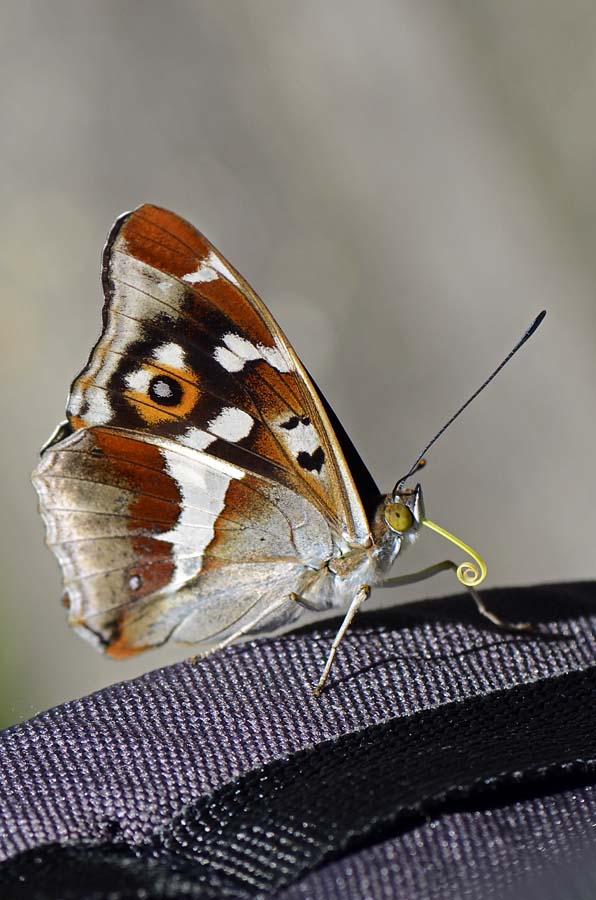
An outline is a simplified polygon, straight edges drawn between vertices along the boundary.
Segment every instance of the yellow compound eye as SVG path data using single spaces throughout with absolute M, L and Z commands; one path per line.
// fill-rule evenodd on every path
M 399 502 L 393 502 L 388 504 L 385 510 L 385 519 L 389 527 L 394 531 L 401 533 L 405 532 L 412 527 L 414 520 L 411 511 L 403 504 Z

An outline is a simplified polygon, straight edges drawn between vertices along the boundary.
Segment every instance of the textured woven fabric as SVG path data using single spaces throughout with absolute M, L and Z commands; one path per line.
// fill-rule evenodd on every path
M 534 879 L 559 856 L 564 864 L 583 858 L 589 833 L 596 823 L 591 792 L 582 792 L 586 779 L 596 779 L 596 733 L 592 719 L 584 714 L 596 696 L 596 668 L 540 681 L 387 722 L 272 762 L 186 807 L 182 814 L 165 823 L 151 841 L 134 852 L 121 841 L 95 848 L 49 845 L 20 855 L 0 867 L 0 896 L 38 898 L 42 900 L 86 900 L 107 895 L 113 900 L 190 897 L 245 899 L 273 896 L 280 888 L 297 882 L 330 858 L 342 858 L 336 883 L 349 871 L 348 889 L 353 897 L 403 892 L 403 870 L 394 866 L 376 867 L 366 853 L 352 861 L 345 854 L 398 830 L 405 834 L 419 821 L 439 822 L 441 812 L 468 804 L 476 813 L 494 811 L 493 834 L 476 818 L 455 813 L 446 836 L 421 867 L 420 854 L 413 853 L 416 897 L 437 898 L 457 887 L 457 896 L 501 896 L 502 889 L 531 874 Z M 330 886 L 321 881 L 304 885 L 310 893 L 335 896 Z M 543 803 L 537 802 L 536 791 L 553 792 Z M 579 816 L 573 814 L 579 793 L 583 801 Z M 564 787 L 573 782 L 576 793 L 570 797 Z M 505 819 L 500 807 L 511 804 Z M 513 806 L 511 796 L 524 798 Z M 452 864 L 441 867 L 446 855 Z
M 596 788 L 591 785 L 544 797 L 533 798 L 488 809 L 452 813 L 410 830 L 397 837 L 330 863 L 276 896 L 276 900 L 329 900 L 336 897 L 345 900 L 426 900 L 498 898 L 505 900 L 592 900 L 596 895 L 596 857 L 595 848 L 596 812 Z
M 184 663 L 111 688 L 43 714 L 0 735 L 0 850 L 4 857 L 55 842 L 124 842 L 131 847 L 148 843 L 189 804 L 194 804 L 238 777 L 327 741 L 359 732 L 366 727 L 445 706 L 589 668 L 596 663 L 596 591 L 593 585 L 575 585 L 485 593 L 492 607 L 512 618 L 529 618 L 540 623 L 536 634 L 525 636 L 497 631 L 478 618 L 464 596 L 361 617 L 342 645 L 330 684 L 318 702 L 309 693 L 321 670 L 333 628 L 318 629 L 230 648 L 193 666 Z M 391 894 L 376 881 L 375 893 L 332 893 L 327 878 L 336 883 L 341 859 L 310 876 L 311 891 L 286 896 L 440 897 L 419 874 L 434 867 L 437 885 L 453 871 L 453 883 L 482 857 L 482 828 L 474 823 L 467 834 L 464 826 L 453 826 L 453 846 L 472 847 L 467 855 L 459 852 L 460 867 L 450 866 L 440 848 L 449 847 L 449 841 L 420 840 L 417 853 L 404 848 L 420 830 L 408 830 L 397 839 L 393 850 L 404 878 L 387 880 Z M 365 866 L 370 855 L 372 876 L 393 867 L 373 860 L 393 843 L 385 840 L 356 858 Z M 568 816 L 570 845 L 577 856 L 583 844 L 578 814 Z M 432 837 L 448 819 L 444 816 L 433 822 Z M 407 877 L 418 892 L 403 893 Z M 586 717 L 594 723 L 593 706 L 587 703 Z M 591 807 L 587 800 L 582 807 L 589 821 Z M 474 858 L 474 828 L 480 837 Z

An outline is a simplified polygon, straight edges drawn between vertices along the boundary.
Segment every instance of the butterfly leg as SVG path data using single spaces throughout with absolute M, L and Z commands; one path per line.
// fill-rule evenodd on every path
M 319 696 L 326 682 L 339 645 L 358 610 L 364 601 L 370 596 L 371 588 L 367 585 L 363 585 L 352 600 L 340 627 L 335 637 L 321 676 L 316 686 L 313 690 L 314 696 Z
M 250 620 L 218 643 L 209 648 L 206 652 L 190 657 L 188 661 L 192 664 L 203 658 L 224 648 L 233 643 L 241 637 L 253 631 L 255 627 L 268 618 L 289 601 L 295 599 L 295 595 L 291 594 L 283 597 L 270 604 L 255 618 Z
M 503 619 L 487 608 L 480 594 L 472 587 L 467 587 L 476 605 L 478 610 L 483 616 L 496 625 L 507 630 L 524 631 L 530 631 L 534 628 L 531 622 L 513 622 Z
M 391 588 L 419 582 L 447 570 L 457 570 L 456 564 L 450 560 L 445 560 L 413 573 L 406 575 L 390 578 L 382 582 L 379 586 Z
M 289 598 L 296 602 L 305 609 L 309 611 L 317 612 L 321 609 L 318 606 L 310 602 L 303 597 L 293 592 L 292 593 Z
M 450 560 L 443 561 L 411 574 L 387 579 L 379 587 L 397 587 L 424 580 L 446 570 L 457 571 L 457 564 Z M 467 586 L 468 591 L 475 603 L 480 614 L 499 627 L 510 630 L 521 631 L 527 631 L 532 629 L 532 624 L 527 622 L 511 622 L 500 617 L 486 606 L 480 594 L 472 586 Z

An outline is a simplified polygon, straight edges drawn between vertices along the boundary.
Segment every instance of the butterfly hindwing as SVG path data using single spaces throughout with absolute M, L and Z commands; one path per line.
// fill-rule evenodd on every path
M 70 624 L 113 656 L 124 656 L 170 639 L 208 642 L 241 622 L 251 621 L 276 598 L 283 602 L 295 590 L 312 582 L 314 565 L 319 565 L 332 553 L 332 537 L 324 518 L 310 503 L 283 486 L 276 485 L 205 454 L 191 451 L 171 441 L 150 439 L 106 426 L 80 430 L 46 450 L 34 478 L 46 525 L 48 542 L 62 565 Z M 296 604 L 285 616 L 299 614 Z

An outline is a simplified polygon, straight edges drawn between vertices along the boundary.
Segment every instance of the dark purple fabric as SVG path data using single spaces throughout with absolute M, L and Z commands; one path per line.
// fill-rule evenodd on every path
M 596 587 L 582 584 L 486 592 L 485 600 L 507 617 L 539 622 L 536 635 L 501 632 L 479 618 L 466 595 L 361 616 L 342 643 L 329 685 L 318 701 L 310 691 L 319 676 L 336 625 L 232 647 L 192 665 L 183 662 L 53 709 L 0 734 L 0 859 L 51 842 L 109 841 L 116 835 L 130 844 L 143 843 L 186 806 L 236 777 L 301 750 L 379 722 L 593 666 L 596 662 Z M 397 893 L 370 893 L 370 897 L 440 897 L 441 893 L 423 892 L 422 873 L 432 874 L 438 886 L 455 864 L 448 854 L 459 852 L 462 866 L 467 866 L 465 819 L 442 819 L 369 850 L 350 865 L 365 866 L 373 878 L 388 865 L 389 855 L 401 873 Z M 333 890 L 341 860 L 311 876 L 312 895 L 295 886 L 284 897 L 368 897 Z M 570 820 L 582 831 L 578 808 Z M 582 807 L 591 822 L 593 804 Z M 420 893 L 409 892 L 415 876 Z M 486 828 L 498 821 L 487 813 Z M 506 846 L 497 832 L 493 843 Z
M 592 900 L 596 895 L 596 787 L 592 785 L 545 797 L 533 798 L 487 810 L 452 813 L 415 828 L 397 837 L 330 863 L 276 896 L 276 900 L 399 900 L 443 900 L 447 898 L 527 900 L 531 897 L 542 900 Z

